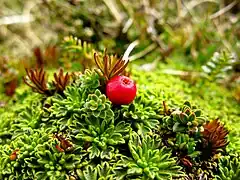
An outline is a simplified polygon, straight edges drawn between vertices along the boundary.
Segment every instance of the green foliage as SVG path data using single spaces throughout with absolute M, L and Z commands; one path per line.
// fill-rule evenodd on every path
M 88 120 L 83 128 L 79 130 L 75 137 L 78 140 L 82 142 L 89 143 L 89 148 L 88 146 L 87 150 L 89 153 L 89 158 L 92 159 L 96 157 L 99 157 L 103 159 L 108 158 L 106 159 L 111 159 L 113 155 L 114 151 L 114 150 L 113 146 L 118 145 L 125 144 L 125 138 L 126 138 L 130 128 L 128 124 L 122 121 L 114 126 L 113 122 L 108 122 L 107 120 L 103 120 L 99 119 L 95 118 L 97 119 L 93 119 L 90 121 Z
M 65 179 L 68 175 L 67 173 L 75 168 L 79 167 L 82 157 L 79 153 L 79 149 L 75 149 L 77 153 L 59 153 L 55 146 L 57 142 L 41 129 L 40 129 L 35 131 L 31 130 L 20 136 L 11 141 L 10 145 L 5 145 L 1 146 L 1 151 L 2 155 L 0 158 L 1 162 L 0 169 L 1 170 L 0 175 L 1 179 L 59 179 Z M 11 159 L 10 157 L 15 150 L 17 154 L 15 158 Z
M 171 139 L 168 139 L 168 143 L 172 145 L 173 147 L 173 149 L 177 149 L 181 151 L 179 152 L 187 152 L 185 153 L 189 156 L 187 157 L 195 158 L 199 156 L 201 154 L 199 150 L 198 152 L 196 148 L 197 144 L 196 138 L 191 137 L 190 138 L 188 134 L 177 133 L 176 136 L 176 140 L 174 144 L 172 140 L 171 142 Z
M 200 153 L 196 148 L 197 144 L 200 140 L 200 134 L 203 130 L 203 125 L 206 121 L 206 117 L 202 116 L 201 110 L 196 107 L 197 106 L 191 106 L 191 104 L 187 101 L 178 109 L 173 110 L 169 115 L 165 115 L 162 119 L 162 122 L 160 126 L 160 134 L 165 138 L 167 142 L 166 143 L 170 145 L 174 150 L 180 152 L 180 156 L 184 155 L 182 154 L 188 155 L 188 157 L 194 158 L 198 157 Z
M 240 161 L 239 155 L 235 154 L 231 154 L 233 155 L 224 156 L 219 159 L 219 165 L 218 163 L 219 169 L 219 173 L 220 174 L 216 175 L 216 179 L 221 180 L 238 180 L 240 176 L 240 165 L 239 161 Z
M 106 99 L 105 95 L 101 94 L 100 90 L 95 90 L 99 85 L 98 77 L 95 72 L 91 73 L 88 70 L 84 75 L 80 75 L 79 80 L 77 80 L 75 84 L 67 88 L 64 92 L 64 96 L 58 95 L 48 99 L 52 104 L 52 106 L 48 108 L 45 108 L 45 111 L 43 121 L 47 121 L 49 122 L 48 126 L 54 131 L 66 129 L 73 129 L 77 130 L 78 128 L 86 125 L 86 123 L 90 125 L 94 122 L 91 122 L 92 119 L 99 123 L 98 124 L 100 127 L 101 119 L 105 119 L 104 120 L 102 127 L 104 129 L 105 124 L 112 122 L 114 118 L 114 114 L 111 109 L 111 105 L 110 101 Z M 52 124 L 57 126 L 53 127 L 52 128 Z
M 85 74 L 80 75 L 79 81 L 78 79 L 76 82 L 77 85 L 78 83 L 80 87 L 88 90 L 91 92 L 93 90 L 94 90 L 100 86 L 99 78 L 98 74 L 94 71 L 91 71 L 87 70 L 83 73 Z
M 196 106 L 193 106 L 193 108 L 189 102 L 185 102 L 183 106 L 179 109 L 174 110 L 169 116 L 165 116 L 162 121 L 163 121 L 162 127 L 165 129 L 167 129 L 174 132 L 197 132 L 202 131 L 203 127 L 201 126 L 206 122 L 206 118 L 201 114 L 201 110 L 196 108 Z
M 177 82 L 187 86 L 184 82 L 174 78 L 174 84 L 170 86 L 168 78 L 167 82 L 161 81 L 160 87 L 156 85 L 150 86 L 142 84 L 147 80 L 150 84 L 160 77 L 148 75 L 139 78 L 138 95 L 132 104 L 120 106 L 114 106 L 102 92 L 99 75 L 93 71 L 88 70 L 81 74 L 75 74 L 72 83 L 68 85 L 62 94 L 55 94 L 49 97 L 34 96 L 31 91 L 25 97 L 11 108 L 5 107 L 9 112 L 0 114 L 1 141 L 0 148 L 1 157 L 0 174 L 0 179 L 129 179 L 180 179 L 189 178 L 196 179 L 207 178 L 211 179 L 218 174 L 223 166 L 217 163 L 219 159 L 218 154 L 214 157 L 210 154 L 209 158 L 203 158 L 203 140 L 202 133 L 204 124 L 209 120 L 201 110 L 187 101 L 183 103 L 187 96 L 183 92 L 179 93 Z M 222 151 L 222 156 L 226 157 L 239 147 L 230 143 L 226 151 Z M 238 132 L 236 128 L 230 136 L 231 141 Z M 220 178 L 231 171 L 224 170 Z M 168 109 L 164 106 L 163 101 L 167 102 Z M 234 166 L 238 167 L 239 163 L 234 161 Z
M 155 129 L 159 123 L 159 119 L 161 118 L 160 111 L 161 101 L 158 99 L 157 95 L 150 91 L 143 90 L 139 90 L 138 95 L 132 104 L 123 106 L 122 110 L 123 118 L 125 119 L 131 123 L 133 127 L 137 129 L 138 134 L 145 134 Z
M 117 179 L 115 178 L 120 179 L 120 178 L 115 176 L 117 175 L 113 173 L 113 167 L 107 162 L 102 162 L 100 163 L 95 167 L 88 165 L 90 166 L 85 166 L 87 167 L 83 169 L 85 170 L 77 170 L 77 176 L 82 180 L 106 180 Z
M 215 180 L 215 174 L 217 174 L 216 170 L 217 168 L 217 162 L 212 159 L 211 160 L 198 162 L 192 169 L 192 173 L 189 174 L 189 178 L 190 177 L 193 179 L 204 179 Z
M 89 94 L 87 99 L 86 100 L 86 104 L 85 102 L 83 110 L 91 120 L 91 116 L 95 116 L 93 117 L 98 118 L 109 120 L 108 119 L 114 118 L 114 114 L 112 110 L 111 109 L 111 105 L 109 101 L 107 101 L 106 96 L 101 94 L 102 93 L 98 90 L 96 90 L 94 94 Z
M 161 147 L 161 140 L 157 137 L 146 136 L 141 138 L 140 136 L 133 132 L 130 136 L 129 144 L 128 144 L 131 155 L 132 156 L 123 158 L 121 163 L 128 168 L 126 175 L 129 178 L 134 177 L 138 177 L 138 179 L 170 179 L 185 176 L 181 171 L 181 167 L 176 165 L 176 159 L 171 157 L 171 153 L 166 150 L 165 148 Z
M 13 136 L 12 135 L 12 133 L 8 130 L 11 128 L 11 124 L 13 120 L 14 116 L 14 114 L 12 113 L 5 112 L 1 112 L 0 117 L 0 144 L 4 144 L 9 143 L 9 137 Z
M 86 56 L 90 54 L 88 53 L 92 53 L 94 49 L 93 49 L 91 44 L 89 44 L 85 41 L 82 41 L 77 38 L 77 37 L 70 36 L 65 38 L 62 44 L 62 48 L 66 51 L 73 52 L 73 53 L 77 53 L 82 56 Z
M 30 129 L 28 128 L 36 129 L 40 127 L 41 118 L 42 112 L 42 106 L 41 102 L 37 101 L 35 102 L 31 102 L 30 105 L 23 109 L 19 111 L 19 116 L 16 120 L 15 125 L 14 124 L 13 128 L 21 130 Z
M 227 77 L 228 73 L 229 73 L 233 70 L 233 66 L 236 62 L 236 57 L 232 54 L 228 52 L 224 51 L 220 52 L 221 53 L 215 52 L 214 54 L 210 61 L 207 62 L 206 65 L 202 66 L 203 72 L 204 73 L 203 75 L 210 81 L 222 80 L 223 79 Z
M 18 57 L 0 57 L 0 179 L 67 179 L 71 180 L 84 179 L 190 179 L 199 180 L 208 179 L 239 180 L 240 124 L 240 107 L 238 102 L 233 99 L 230 89 L 225 88 L 215 82 L 219 81 L 227 87 L 238 87 L 239 72 L 239 63 L 233 55 L 239 55 L 239 5 L 231 0 L 213 1 L 180 0 L 174 1 L 127 1 L 95 0 L 81 1 L 76 0 L 44 1 L 38 3 L 34 1 L 4 0 L 0 2 L 2 10 L 0 40 L 2 45 L 0 51 L 2 55 L 14 54 Z M 101 77 L 93 71 L 83 71 L 95 67 L 93 56 L 95 49 L 102 50 L 106 47 L 112 52 L 123 54 L 131 42 L 137 45 L 129 58 L 130 62 L 134 61 L 132 77 L 137 83 L 138 91 L 137 97 L 132 104 L 114 107 L 104 94 Z M 34 51 L 37 62 L 41 59 L 46 70 L 51 71 L 50 67 L 61 67 L 73 73 L 73 81 L 65 90 L 68 78 L 61 73 L 55 80 L 50 87 L 62 81 L 57 88 L 62 93 L 55 93 L 52 97 L 35 96 L 29 88 L 21 86 L 24 67 L 31 68 L 36 64 L 32 56 L 32 47 L 39 45 Z M 41 49 L 51 42 L 57 42 L 57 36 L 62 37 L 70 34 L 74 35 L 64 39 L 59 46 L 51 45 L 45 50 Z M 221 125 L 216 123 L 214 128 L 206 128 L 205 123 L 220 118 Z M 222 49 L 228 49 L 229 52 L 213 53 Z M 24 25 L 26 19 L 30 21 L 31 26 Z M 168 109 L 164 106 L 163 101 L 167 103 Z M 16 19 L 12 14 L 18 14 Z M 44 78 L 39 77 L 39 83 Z M 148 72 L 140 71 L 142 68 Z M 21 55 L 25 55 L 23 61 Z M 7 93 L 12 97 L 6 97 Z M 235 99 L 239 99 L 235 93 Z M 213 129 L 217 132 L 210 132 Z M 26 18 L 30 14 L 31 18 Z
M 76 70 L 76 71 L 80 69 L 75 67 L 80 67 L 84 70 L 87 68 L 92 68 L 93 64 L 93 55 L 95 51 L 93 45 L 86 42 L 87 41 L 82 41 L 77 38 L 78 37 L 69 36 L 68 38 L 67 36 L 61 44 L 62 56 L 61 61 L 66 64 L 67 62 L 68 64 L 69 59 L 73 62 L 72 65 L 73 66 L 72 69 Z
M 18 103 L 14 103 L 15 100 L 10 101 L 8 106 L 4 108 L 1 108 L 2 112 L 0 114 L 0 144 L 3 143 L 8 143 L 11 138 L 21 134 L 21 133 L 32 128 L 38 128 L 40 123 L 39 122 L 41 118 L 41 115 L 42 105 L 40 102 L 42 98 L 37 95 L 38 96 L 32 95 L 27 97 L 26 96 L 24 100 L 19 99 Z

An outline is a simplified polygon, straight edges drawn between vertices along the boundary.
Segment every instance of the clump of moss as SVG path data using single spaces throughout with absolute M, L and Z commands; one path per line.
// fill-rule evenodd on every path
M 9 112 L 0 114 L 0 139 L 0 150 L 2 155 L 0 159 L 0 179 L 7 179 L 111 179 L 182 179 L 186 178 L 201 179 L 205 177 L 209 179 L 225 177 L 229 170 L 224 170 L 224 164 L 239 166 L 236 158 L 228 158 L 235 147 L 229 146 L 227 138 L 228 132 L 227 128 L 218 120 L 209 119 L 204 112 L 187 101 L 182 103 L 186 98 L 180 94 L 178 97 L 169 91 L 169 86 L 162 87 L 152 86 L 155 79 L 148 77 L 148 81 L 141 79 L 148 76 L 147 74 L 139 79 L 136 73 L 132 76 L 138 80 L 138 93 L 133 103 L 128 105 L 118 106 L 113 105 L 101 90 L 101 77 L 95 71 L 87 70 L 83 73 L 76 73 L 70 81 L 60 70 L 59 79 L 56 74 L 54 83 L 46 82 L 46 87 L 58 89 L 46 95 L 41 91 L 41 95 L 36 96 L 30 92 L 24 101 L 24 106 L 19 102 L 21 109 L 13 108 L 8 109 Z M 218 131 L 217 137 L 211 134 L 213 129 Z M 64 83 L 63 79 L 67 79 L 67 83 Z

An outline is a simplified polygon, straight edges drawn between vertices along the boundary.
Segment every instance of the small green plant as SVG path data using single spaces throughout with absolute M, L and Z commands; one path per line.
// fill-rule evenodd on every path
M 219 173 L 220 174 L 216 175 L 216 179 L 221 180 L 229 180 L 227 179 L 235 180 L 239 179 L 240 173 L 239 155 L 235 154 L 230 155 L 226 156 L 220 158 L 219 161 Z
M 90 43 L 85 42 L 87 41 L 82 41 L 77 38 L 78 37 L 69 36 L 67 38 L 66 36 L 63 42 L 62 42 L 60 47 L 61 47 L 62 54 L 60 62 L 61 61 L 62 62 L 64 66 L 72 69 L 79 70 L 81 69 L 83 71 L 86 69 L 91 69 L 94 65 L 93 57 L 94 55 L 95 50 L 93 45 Z M 69 58 L 72 62 L 73 63 L 69 63 Z M 78 69 L 73 66 L 79 67 L 79 69 Z
M 214 54 L 210 61 L 209 61 L 204 65 L 202 67 L 203 73 L 206 78 L 210 81 L 217 81 L 225 79 L 230 72 L 233 71 L 233 67 L 236 62 L 236 56 L 233 56 L 235 55 L 225 51 L 219 52 L 221 53 L 215 52 Z
M 137 177 L 141 179 L 169 179 L 183 177 L 185 173 L 181 172 L 181 167 L 176 165 L 176 159 L 172 157 L 170 152 L 164 148 L 161 144 L 161 140 L 158 136 L 152 137 L 147 135 L 147 136 L 141 138 L 137 133 L 133 132 L 130 136 L 129 143 L 130 157 L 123 157 L 122 164 L 127 167 L 127 177 L 130 178 Z

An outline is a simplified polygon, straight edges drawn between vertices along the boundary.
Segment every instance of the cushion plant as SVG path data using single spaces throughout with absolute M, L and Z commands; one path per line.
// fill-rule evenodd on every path
M 197 107 L 186 101 L 182 105 L 166 98 L 164 90 L 156 88 L 148 88 L 148 84 L 141 84 L 137 82 L 138 91 L 134 100 L 127 103 L 114 103 L 106 95 L 106 89 L 108 82 L 115 77 L 124 77 L 126 73 L 125 69 L 127 63 L 118 58 L 115 62 L 105 53 L 102 62 L 96 53 L 95 58 L 98 69 L 94 70 L 87 69 L 82 73 L 64 73 L 62 69 L 58 73 L 54 73 L 54 82 L 47 81 L 46 73 L 43 68 L 35 69 L 27 69 L 27 77 L 23 80 L 38 94 L 30 93 L 9 112 L 2 112 L 0 116 L 0 163 L 0 179 L 6 180 L 23 179 L 56 179 L 83 180 L 112 179 L 158 179 L 162 180 L 173 179 L 238 179 L 240 175 L 239 155 L 228 150 L 229 141 L 227 136 L 229 131 L 219 119 L 210 119 Z M 123 96 L 129 96 L 126 92 Z

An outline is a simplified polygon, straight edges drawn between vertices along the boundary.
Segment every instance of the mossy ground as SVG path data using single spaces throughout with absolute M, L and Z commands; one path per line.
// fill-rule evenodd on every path
M 0 61 L 0 179 L 72 179 L 164 179 L 186 179 L 201 180 L 206 179 L 239 180 L 240 174 L 240 96 L 239 75 L 240 69 L 239 56 L 240 29 L 239 2 L 226 0 L 212 1 L 183 0 L 171 1 L 153 1 L 94 0 L 80 1 L 76 0 L 42 1 L 29 0 L 25 1 L 13 0 L 2 0 L 0 4 L 2 9 L 0 29 L 1 52 Z M 85 69 L 96 68 L 93 55 L 95 51 L 103 52 L 106 47 L 109 53 L 121 55 L 127 50 L 130 44 L 135 46 L 130 55 L 130 74 L 137 84 L 138 89 L 137 96 L 132 104 L 123 106 L 115 106 L 106 97 L 98 75 L 89 71 L 83 75 Z M 70 73 L 76 72 L 74 81 L 66 89 L 47 96 L 33 92 L 21 79 L 27 74 L 23 69 L 37 67 L 44 67 L 49 76 L 48 88 L 53 88 L 54 73 L 59 67 Z M 211 121 L 210 125 L 206 125 L 207 121 Z M 217 133 L 211 133 L 212 128 Z M 27 21 L 21 21 L 27 17 Z M 164 105 L 168 106 L 168 111 Z
M 105 100 L 105 97 L 93 91 L 99 86 L 95 76 L 87 73 L 87 75 L 79 80 L 79 92 L 69 88 L 68 92 L 62 98 L 58 95 L 54 98 L 46 101 L 42 96 L 35 93 L 28 87 L 23 84 L 18 88 L 14 96 L 11 98 L 6 106 L 1 108 L 1 113 L 0 117 L 1 123 L 1 148 L 5 148 L 8 143 L 10 149 L 6 151 L 6 149 L 1 150 L 4 155 L 2 159 L 3 164 L 2 168 L 2 178 L 6 178 L 15 179 L 16 177 L 24 179 L 28 178 L 61 178 L 70 177 L 80 179 L 98 179 L 104 176 L 111 178 L 134 178 L 146 179 L 180 177 L 182 172 L 178 170 L 174 171 L 177 167 L 169 166 L 164 167 L 174 168 L 165 176 L 148 172 L 148 170 L 142 174 L 139 169 L 132 169 L 125 174 L 123 162 L 127 164 L 131 163 L 135 166 L 133 162 L 126 159 L 119 162 L 108 152 L 117 153 L 113 149 L 117 146 L 125 142 L 129 137 L 125 134 L 122 140 L 117 133 L 115 139 L 109 144 L 96 140 L 97 146 L 91 146 L 97 149 L 90 148 L 89 152 L 84 155 L 80 153 L 84 147 L 84 142 L 91 137 L 92 130 L 97 127 L 98 121 L 95 122 L 93 117 L 97 117 L 105 119 L 111 119 L 112 115 L 106 115 L 113 112 L 121 114 L 116 108 L 107 111 L 111 104 Z M 160 69 L 150 72 L 132 69 L 132 77 L 137 84 L 138 90 L 135 107 L 137 111 L 131 110 L 130 106 L 123 106 L 123 116 L 126 114 L 127 119 L 134 118 L 129 122 L 137 120 L 137 125 L 132 124 L 133 131 L 143 134 L 143 138 L 149 138 L 155 143 L 159 141 L 154 136 L 150 138 L 145 132 L 148 132 L 150 126 L 155 132 L 156 126 L 156 122 L 160 122 L 159 127 L 161 127 L 161 121 L 152 119 L 159 119 L 163 109 L 163 100 L 167 104 L 170 109 L 179 108 L 184 102 L 189 101 L 192 105 L 196 105 L 210 121 L 219 118 L 221 122 L 225 124 L 227 128 L 230 132 L 228 138 L 230 142 L 227 148 L 227 154 L 223 155 L 223 162 L 229 163 L 236 162 L 232 166 L 238 168 L 238 160 L 227 161 L 228 154 L 238 154 L 240 151 L 240 141 L 238 137 L 240 133 L 239 122 L 239 115 L 240 106 L 229 91 L 215 83 L 204 82 L 200 80 L 192 84 L 176 76 L 164 74 Z M 50 139 L 54 132 L 68 132 L 69 137 L 74 144 L 74 150 L 70 152 L 74 154 L 72 160 L 69 156 L 69 152 L 66 152 L 64 156 L 59 156 L 57 151 L 54 147 L 57 142 Z M 21 151 L 18 156 L 19 159 L 27 158 L 31 166 L 25 164 L 26 168 L 18 169 L 19 165 L 12 162 L 9 159 L 14 149 L 19 147 Z M 86 117 L 90 118 L 92 129 L 89 133 L 87 129 L 80 133 L 78 131 L 88 127 L 73 120 L 85 119 L 77 112 L 78 108 Z M 124 129 L 115 131 L 122 135 L 128 131 L 129 125 L 122 122 L 116 125 Z M 210 179 L 214 177 L 224 179 L 224 175 L 229 174 L 226 170 L 218 177 L 219 173 L 214 172 L 214 175 L 208 174 L 209 169 L 204 171 Z M 61 159 L 54 161 L 52 158 L 40 153 L 45 151 L 49 148 L 54 148 L 48 152 Z M 132 134 L 129 143 L 130 152 L 133 152 L 131 142 L 139 138 L 137 134 Z M 97 97 L 90 97 L 85 100 L 89 105 L 80 104 L 88 93 L 94 93 Z M 45 114 L 44 106 L 53 103 L 53 109 Z M 101 151 L 106 153 L 111 156 L 111 160 L 106 160 L 103 155 L 98 155 Z M 91 162 L 96 165 L 87 166 L 78 162 L 81 158 L 86 163 Z M 102 172 L 101 168 L 105 168 L 104 173 L 97 175 L 91 174 L 91 171 Z M 189 178 L 198 178 L 194 171 L 192 175 L 189 174 Z M 239 175 L 236 169 L 233 174 L 230 174 L 234 178 Z M 33 161 L 36 156 L 42 160 L 37 163 Z M 106 103 L 110 105 L 104 105 L 105 111 L 98 105 Z M 91 103 L 97 100 L 98 109 Z M 148 146 L 149 140 L 141 140 Z M 70 162 L 66 164 L 62 162 L 64 158 Z M 38 172 L 32 171 L 30 167 L 34 167 Z M 71 134 L 77 132 L 76 139 Z M 37 167 L 40 165 L 45 165 L 44 169 Z M 169 163 L 176 160 L 166 159 Z M 23 163 L 22 160 L 16 160 L 19 164 Z M 31 148 L 36 154 L 31 154 Z M 26 154 L 22 155 L 22 151 L 26 151 Z M 3 165 L 9 161 L 10 165 Z M 115 170 L 108 167 L 115 166 Z M 21 171 L 24 175 L 17 175 Z M 45 105 L 40 104 L 45 100 Z M 26 133 L 30 135 L 28 140 Z M 58 166 L 56 170 L 53 165 Z M 89 157 L 85 156 L 90 152 Z M 138 149 L 135 153 L 140 153 Z M 218 168 L 223 168 L 220 164 Z M 43 176 L 44 172 L 48 175 Z M 81 93 L 87 94 L 82 96 Z M 12 165 L 14 168 L 9 169 Z M 142 98 L 139 102 L 138 98 Z M 72 120 L 68 119 L 71 116 Z
M 201 108 L 205 115 L 212 119 L 220 118 L 222 122 L 224 122 L 230 130 L 230 138 L 233 146 L 240 143 L 238 139 L 240 131 L 240 106 L 238 101 L 232 97 L 234 95 L 225 88 L 214 83 L 204 82 L 204 83 L 200 81 L 195 84 L 190 84 L 177 76 L 170 75 L 164 74 L 160 70 L 152 72 L 135 72 L 134 77 L 137 82 L 139 87 L 149 89 L 154 92 L 158 91 L 162 92 L 163 97 L 164 97 L 171 107 L 172 106 L 181 104 L 185 101 L 189 101 Z M 239 151 L 240 146 L 235 150 Z

